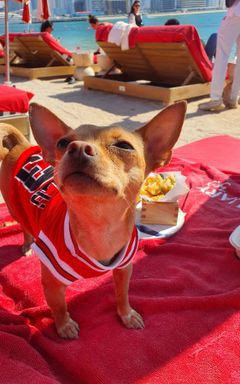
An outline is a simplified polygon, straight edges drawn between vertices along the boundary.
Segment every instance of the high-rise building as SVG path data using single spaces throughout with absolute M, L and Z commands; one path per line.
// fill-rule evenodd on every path
M 198 9 L 203 8 L 207 6 L 207 0 L 178 0 L 178 7 L 184 9 Z M 216 3 L 216 0 L 215 1 Z
M 176 9 L 176 0 L 151 0 L 151 11 L 156 12 L 172 11 Z M 186 0 L 188 1 L 190 0 Z
M 74 1 L 72 0 L 63 0 L 63 6 L 66 11 L 66 13 L 71 14 L 74 12 Z
M 126 14 L 128 11 L 128 5 L 126 0 L 106 0 L 106 13 L 110 15 L 119 14 Z
M 87 11 L 91 10 L 91 6 L 90 4 L 92 3 L 88 0 L 77 0 L 73 2 L 73 13 L 74 11 L 78 12 Z
M 95 11 L 105 13 L 106 8 L 105 5 L 106 1 L 104 0 L 92 0 L 92 2 L 91 7 L 93 12 Z
M 87 8 L 93 12 L 98 13 L 104 13 L 109 15 L 127 13 L 129 12 L 133 0 L 88 0 L 88 6 Z

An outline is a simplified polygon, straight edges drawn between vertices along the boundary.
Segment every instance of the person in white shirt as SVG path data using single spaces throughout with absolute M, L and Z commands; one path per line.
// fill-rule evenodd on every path
M 143 26 L 142 21 L 142 17 L 140 11 L 140 1 L 137 0 L 132 4 L 131 9 L 128 18 L 128 23 L 131 24 L 135 24 L 135 25 L 140 27 Z
M 240 77 L 240 0 L 235 0 L 232 6 L 228 9 L 227 14 L 222 21 L 218 32 L 216 56 L 213 72 L 210 94 L 211 100 L 205 103 L 199 104 L 199 109 L 207 111 L 218 111 L 224 109 L 225 107 L 230 108 L 237 108 L 239 103 Z M 229 57 L 230 57 L 232 49 L 236 42 L 237 48 L 237 58 L 230 92 L 228 96 L 223 98 L 223 92 Z

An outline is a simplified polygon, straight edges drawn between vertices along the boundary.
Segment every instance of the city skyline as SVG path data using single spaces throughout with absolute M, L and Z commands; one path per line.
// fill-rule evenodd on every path
M 51 16 L 73 15 L 77 12 L 88 12 L 95 13 L 98 15 L 102 14 L 111 15 L 127 13 L 129 12 L 133 0 L 48 0 Z M 189 10 L 209 8 L 217 9 L 221 9 L 225 8 L 225 0 L 141 0 L 141 7 L 143 12 L 164 12 L 181 10 L 185 11 Z M 21 11 L 21 4 L 13 1 L 8 2 L 9 11 Z M 38 0 L 31 0 L 31 6 L 33 14 L 36 12 Z M 0 0 L 0 6 L 4 7 L 4 2 Z

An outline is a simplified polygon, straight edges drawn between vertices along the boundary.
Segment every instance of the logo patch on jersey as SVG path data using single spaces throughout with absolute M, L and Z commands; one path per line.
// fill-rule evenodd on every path
M 43 158 L 40 154 L 33 154 L 28 160 L 21 169 L 16 175 L 15 177 L 24 187 L 30 194 L 30 199 L 31 203 L 41 209 L 45 208 L 46 204 L 50 199 L 51 195 L 47 193 L 48 188 L 52 185 L 56 187 L 53 180 L 54 168 L 46 163 Z

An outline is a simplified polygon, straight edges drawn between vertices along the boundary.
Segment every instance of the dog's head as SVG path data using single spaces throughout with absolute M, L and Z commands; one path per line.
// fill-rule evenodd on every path
M 155 168 L 166 164 L 171 156 L 171 151 L 179 136 L 183 123 L 186 110 L 186 102 L 179 102 L 163 110 L 146 125 L 132 133 L 120 127 L 115 126 L 109 127 L 98 127 L 91 125 L 83 125 L 76 129 L 72 129 L 46 108 L 35 103 L 30 104 L 30 122 L 35 139 L 40 146 L 47 161 L 55 166 L 55 180 L 62 194 L 66 198 L 74 194 L 80 196 L 88 195 L 104 199 L 105 196 L 112 197 L 121 197 L 129 201 L 134 200 L 146 175 Z

